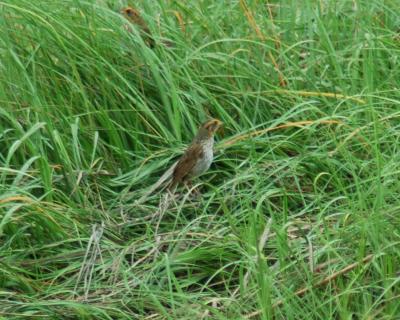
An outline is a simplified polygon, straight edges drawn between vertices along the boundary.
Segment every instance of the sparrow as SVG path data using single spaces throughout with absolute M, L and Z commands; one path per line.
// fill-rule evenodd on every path
M 213 152 L 214 140 L 214 136 L 223 123 L 217 119 L 210 119 L 202 124 L 193 140 L 184 153 L 159 179 L 138 201 L 139 204 L 144 202 L 148 196 L 163 184 L 166 183 L 168 190 L 173 192 L 180 183 L 189 184 L 191 180 L 207 171 L 211 165 L 214 156 Z
M 128 20 L 139 27 L 142 35 L 144 36 L 144 40 L 147 45 L 151 48 L 153 48 L 155 44 L 155 42 L 153 38 L 150 30 L 148 26 L 145 21 L 140 14 L 139 11 L 131 7 L 127 7 L 123 9 L 122 8 L 121 12 L 125 17 Z
M 201 125 L 196 136 L 195 137 L 192 142 L 178 161 L 172 173 L 172 180 L 169 186 L 169 190 L 174 190 L 179 183 L 187 183 L 193 178 L 202 174 L 208 170 L 213 160 L 214 135 L 222 125 L 222 121 L 215 119 L 211 119 Z

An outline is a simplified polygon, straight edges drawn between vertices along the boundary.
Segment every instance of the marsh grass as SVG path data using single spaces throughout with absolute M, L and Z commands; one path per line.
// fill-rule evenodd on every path
M 399 146 L 399 7 L 394 1 L 275 1 L 268 4 L 257 1 L 138 2 L 158 45 L 154 50 L 147 47 L 134 27 L 130 33 L 118 11 L 127 3 L 104 1 L 0 1 L 0 316 L 5 318 L 138 319 L 394 319 L 399 317 Z M 225 137 L 218 138 L 217 155 L 211 171 L 195 182 L 202 192 L 201 199 L 193 199 L 184 191 L 160 214 L 161 195 L 156 193 L 140 206 L 134 202 L 164 172 L 191 139 L 199 123 L 211 115 L 224 121 Z M 162 44 L 163 38 L 174 43 L 172 49 Z M 337 273 L 331 281 L 319 284 Z

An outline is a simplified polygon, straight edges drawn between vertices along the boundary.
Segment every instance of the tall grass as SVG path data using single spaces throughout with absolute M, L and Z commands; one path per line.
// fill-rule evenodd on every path
M 157 42 L 155 49 L 148 48 L 135 27 L 128 28 L 119 10 L 128 3 L 117 1 L 38 1 L 10 0 L 0 2 L 0 316 L 4 318 L 138 319 L 396 319 L 400 313 L 399 293 L 400 127 L 399 8 L 395 1 L 211 1 L 136 1 Z M 195 181 L 203 196 L 194 199 L 182 188 L 180 197 L 164 211 L 162 194 L 155 193 L 141 206 L 134 201 L 164 172 L 192 138 L 200 122 L 212 116 L 224 121 L 225 136 L 218 138 L 217 156 L 210 172 Z M 173 47 L 165 46 L 165 39 L 173 43 Z

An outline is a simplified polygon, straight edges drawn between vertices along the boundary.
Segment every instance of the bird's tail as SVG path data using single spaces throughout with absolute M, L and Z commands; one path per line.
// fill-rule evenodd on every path
M 137 204 L 141 204 L 157 189 L 162 185 L 165 183 L 167 186 L 171 183 L 174 170 L 178 162 L 177 160 L 159 179 L 156 183 L 152 185 L 146 193 L 138 200 L 137 199 Z

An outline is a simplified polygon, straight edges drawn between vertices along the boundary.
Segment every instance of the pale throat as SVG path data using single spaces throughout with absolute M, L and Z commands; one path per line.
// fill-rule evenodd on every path
M 208 170 L 213 160 L 213 151 L 214 139 L 215 138 L 211 137 L 207 139 L 200 142 L 201 145 L 203 150 L 202 157 L 201 161 L 198 161 L 194 167 L 192 171 L 192 176 L 196 176 L 201 174 Z
M 213 153 L 214 137 L 210 137 L 210 138 L 206 140 L 202 143 L 203 147 L 203 155 L 205 162 L 211 164 L 211 163 L 213 159 Z

